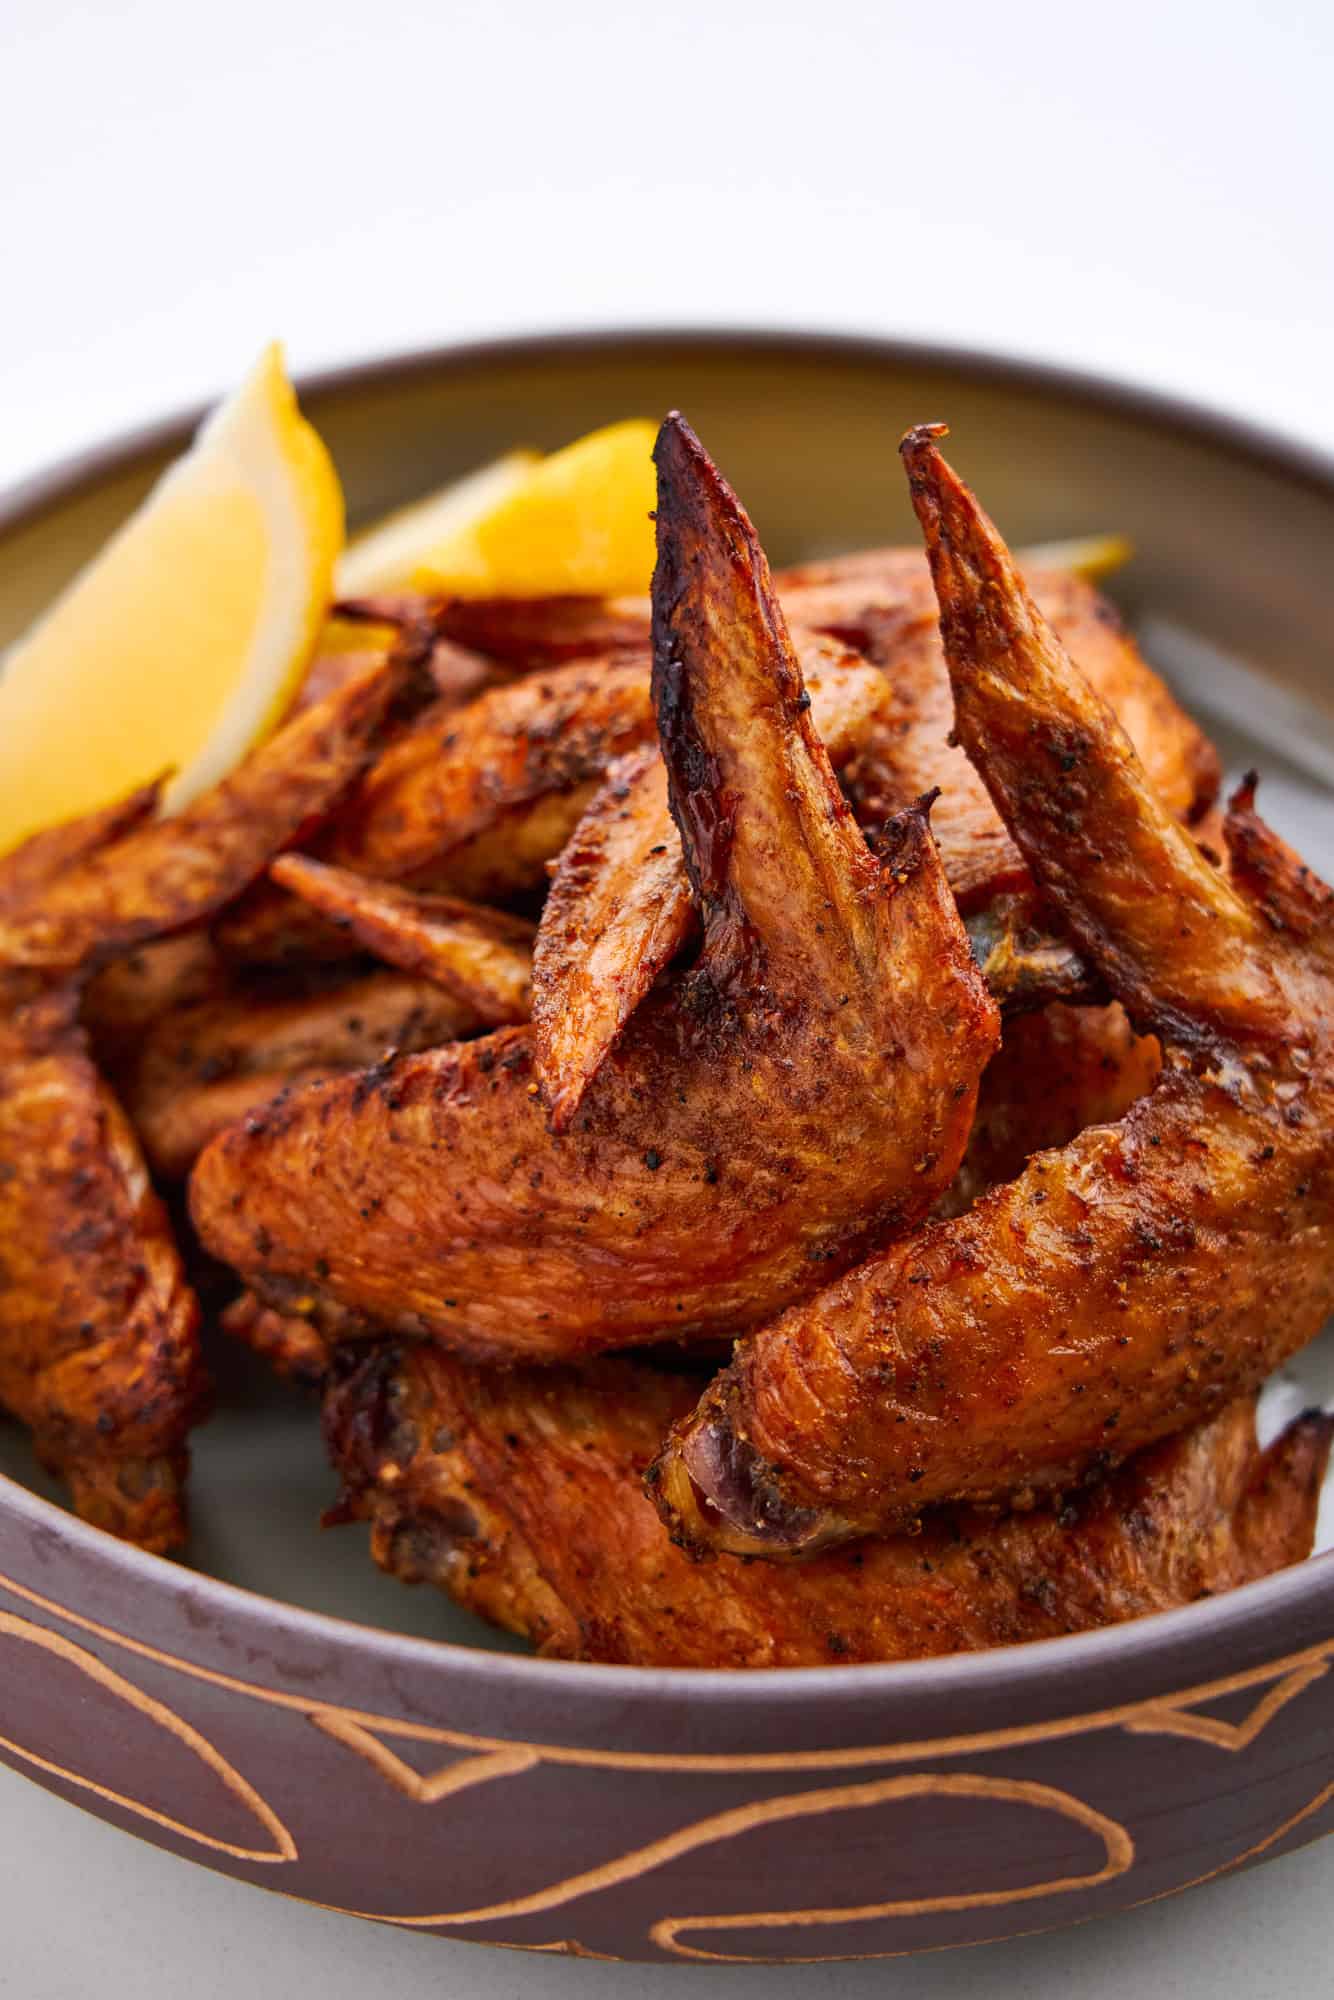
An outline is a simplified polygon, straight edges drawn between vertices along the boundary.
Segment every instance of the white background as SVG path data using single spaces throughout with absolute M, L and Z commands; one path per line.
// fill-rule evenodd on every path
M 783 323 L 944 337 L 1092 367 L 1193 395 L 1334 448 L 1334 13 L 1325 0 L 1121 0 L 1116 7 L 998 1 L 673 0 L 673 5 L 375 0 L 233 0 L 216 10 L 160 0 L 0 0 L 0 483 L 131 422 L 225 387 L 275 331 L 298 369 L 462 335 L 546 327 L 661 322 Z M 34 2000 L 89 1994 L 226 1996 L 503 1995 L 721 1993 L 1101 1996 L 1263 1996 L 1327 1991 L 1326 1923 L 1334 1856 L 1322 1849 L 1122 1921 L 996 1950 L 881 1966 L 725 1974 L 550 1964 L 378 1931 L 255 1894 L 137 1845 L 0 1771 L 0 1990 Z

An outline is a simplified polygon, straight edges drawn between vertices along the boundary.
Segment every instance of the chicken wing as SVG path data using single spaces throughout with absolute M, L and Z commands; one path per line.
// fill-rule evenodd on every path
M 387 970 L 358 971 L 333 983 L 217 978 L 208 993 L 162 1013 L 143 1032 L 116 1072 L 119 1091 L 153 1170 L 162 1180 L 183 1179 L 204 1146 L 223 1128 L 255 1114 L 286 1088 L 378 1063 L 392 1052 L 428 1049 L 477 1031 L 484 1023 L 474 1008 L 426 978 Z
M 1168 1055 L 1159 1084 L 1117 1124 L 1096 1126 L 981 1199 L 968 1213 L 905 1239 L 746 1341 L 666 1450 L 655 1474 L 666 1516 L 690 1542 L 777 1555 L 895 1526 L 934 1502 L 1057 1489 L 1196 1420 L 1247 1389 L 1316 1334 L 1334 1303 L 1334 898 L 1255 817 L 1249 788 L 1234 798 L 1227 828 L 1236 880 L 1228 881 L 1166 812 L 1111 712 L 1075 669 L 1025 589 L 996 531 L 938 454 L 931 431 L 914 432 L 903 447 L 939 597 L 959 735 L 1052 909 L 1140 1029 L 1158 1035 Z
M 1137 1037 L 1118 1004 L 1101 1008 L 1054 1004 L 1006 1021 L 1003 1042 L 983 1075 L 972 1133 L 956 1180 L 937 1205 L 936 1216 L 962 1215 L 987 1189 L 1015 1180 L 1033 1155 L 1068 1143 L 1087 1127 L 1118 1120 L 1155 1085 L 1161 1066 L 1161 1049 L 1155 1037 Z
M 304 855 L 283 856 L 270 870 L 273 880 L 299 897 L 374 956 L 408 974 L 432 981 L 456 999 L 467 1023 L 455 1029 L 455 1037 L 478 1025 L 499 1026 L 528 1020 L 531 1010 L 533 925 L 521 918 L 456 898 L 408 890 L 318 862 Z
M 971 1124 L 977 1079 L 996 1041 L 996 1014 L 977 971 L 921 810 L 903 815 L 885 862 L 870 853 L 846 806 L 812 722 L 798 664 L 751 524 L 685 424 L 671 418 L 660 435 L 654 698 L 675 816 L 705 924 L 702 954 L 643 1005 L 564 1136 L 550 1134 L 537 1098 L 531 1029 L 515 1029 L 296 1094 L 261 1127 L 232 1129 L 207 1148 L 192 1176 L 192 1210 L 203 1241 L 272 1306 L 313 1293 L 387 1328 L 430 1336 L 478 1357 L 563 1356 L 661 1338 L 714 1338 L 757 1320 L 927 1211 L 954 1174 Z
M 585 660 L 492 689 L 461 708 L 435 703 L 396 739 L 345 803 L 334 826 L 311 847 L 318 858 L 353 871 L 488 902 L 503 900 L 544 882 L 546 861 L 563 846 L 612 758 L 650 737 L 654 727 L 647 661 Z M 242 963 L 277 963 L 342 955 L 347 941 L 275 885 L 267 884 L 229 915 L 214 933 L 226 956 Z
M 940 790 L 931 825 L 960 907 L 994 929 L 1006 925 L 1029 880 L 1025 865 L 965 753 L 952 745 L 952 700 L 929 575 L 920 557 L 892 550 L 842 568 L 836 579 L 790 586 L 784 605 L 860 646 L 885 675 L 882 699 L 840 728 L 838 690 L 815 700 L 817 722 L 839 769 L 851 764 L 845 783 L 862 823 L 874 825 L 928 791 Z M 555 1125 L 563 1130 L 634 1009 L 694 932 L 696 920 L 659 764 L 643 758 L 619 769 L 586 811 L 562 857 L 540 930 L 535 965 L 539 1074 Z M 1211 802 L 1219 780 L 1216 753 L 1126 638 L 1111 607 L 1077 576 L 1046 573 L 1033 578 L 1036 596 L 1147 760 L 1151 780 L 1172 812 L 1192 822 Z M 1067 949 L 1046 948 L 1045 964 L 1030 957 L 1026 972 L 1042 998 L 1078 991 L 1084 975 Z
M 205 1386 L 198 1348 L 199 1308 L 182 1270 L 165 1214 L 153 1193 L 132 1131 L 86 1053 L 73 990 L 10 971 L 0 975 L 0 1403 L 31 1431 L 40 1460 L 66 1480 L 82 1517 L 154 1551 L 169 1550 L 183 1541 L 186 1434 L 205 1404 Z
M 206 1396 L 198 1340 L 199 1307 L 185 1277 L 165 1213 L 152 1192 L 135 1134 L 89 1056 L 79 1016 L 79 980 L 109 956 L 153 935 L 199 923 L 267 865 L 275 850 L 323 811 L 363 764 L 392 703 L 410 689 L 419 663 L 413 649 L 401 647 L 391 663 L 350 684 L 290 723 L 222 783 L 168 823 L 147 817 L 157 801 L 152 789 L 83 821 L 40 834 L 0 861 L 0 1402 L 30 1428 L 40 1457 L 67 1480 L 80 1513 L 117 1534 L 163 1551 L 183 1540 L 186 1435 Z M 188 952 L 166 983 L 197 979 L 200 969 Z
M 406 641 L 387 659 L 292 719 L 230 775 L 171 819 L 149 818 L 155 798 L 146 792 L 82 823 L 38 835 L 6 859 L 0 875 L 0 965 L 86 972 L 144 940 L 199 924 L 257 879 L 277 852 L 316 824 L 372 756 L 397 703 L 413 697 L 421 682 L 425 640 Z
M 588 807 L 557 863 L 534 948 L 534 1010 L 536 1066 L 554 1131 L 567 1129 L 588 1087 L 636 1008 L 693 933 L 697 921 L 679 835 L 672 816 L 666 770 L 655 743 L 619 760 Z M 835 771 L 847 765 L 887 704 L 885 679 L 856 655 L 826 639 L 805 644 L 800 658 L 813 721 Z
M 1064 1143 L 1089 1124 L 1120 1116 L 1154 1081 L 1161 1061 L 1157 1040 L 1135 1036 L 1120 1006 L 1077 1008 L 1055 1004 L 1007 1025 L 1005 1039 L 984 1072 L 967 1148 L 955 1180 L 937 1205 L 936 1214 L 961 1214 L 990 1186 L 1013 1178 L 1036 1150 Z M 227 1330 L 260 1353 L 282 1374 L 306 1383 L 318 1382 L 337 1351 L 299 1311 L 283 1317 L 247 1294 L 223 1317 Z
M 917 597 L 882 608 L 872 604 L 836 629 L 884 670 L 891 686 L 891 709 L 850 775 L 849 784 L 860 818 L 872 825 L 932 784 L 941 787 L 938 838 L 954 891 L 966 913 L 981 907 L 999 892 L 1024 884 L 1025 865 L 972 762 L 953 738 L 954 707 L 934 597 L 928 584 Z M 1137 652 L 1110 603 L 1079 576 L 1040 571 L 1026 578 L 1038 608 L 1096 693 L 1110 706 L 1143 763 L 1150 783 L 1168 810 L 1185 824 L 1195 824 L 1217 796 L 1220 774 L 1216 750 Z
M 1106 1482 L 1062 1506 L 999 1518 L 964 1509 L 930 1518 L 917 1535 L 832 1551 L 800 1564 L 695 1562 L 672 1545 L 641 1484 L 665 1427 L 688 1409 L 697 1385 L 638 1360 L 604 1360 L 582 1369 L 479 1371 L 436 1349 L 390 1347 L 366 1352 L 334 1380 L 325 1398 L 325 1434 L 345 1491 L 340 1513 L 370 1520 L 375 1561 L 407 1582 L 430 1582 L 493 1622 L 533 1640 L 545 1656 L 653 1666 L 763 1668 L 908 1659 L 1077 1632 L 1190 1602 L 1266 1574 L 1309 1554 L 1334 1417 L 1300 1417 L 1266 1453 L 1257 1448 L 1252 1399 L 1238 1400 L 1201 1427 L 1139 1455 Z

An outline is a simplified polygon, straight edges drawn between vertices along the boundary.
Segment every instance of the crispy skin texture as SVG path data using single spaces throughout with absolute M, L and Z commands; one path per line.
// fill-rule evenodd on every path
M 298 1316 L 277 1314 L 247 1291 L 224 1310 L 219 1321 L 224 1331 L 247 1346 L 279 1376 L 301 1388 L 320 1389 L 330 1369 L 331 1351 L 328 1341 L 313 1325 Z
M 935 784 L 943 796 L 934 823 L 953 889 L 966 913 L 1027 880 L 1025 865 L 973 764 L 953 742 L 954 706 L 934 598 L 928 583 L 915 599 L 865 611 L 838 628 L 884 669 L 892 690 L 891 712 L 848 778 L 860 815 L 870 824 Z M 1142 659 L 1110 603 L 1079 577 L 1046 571 L 1029 578 L 1035 601 L 1092 687 L 1112 709 L 1143 762 L 1148 779 L 1167 809 L 1183 822 L 1194 823 L 1216 797 L 1220 772 L 1213 747 Z
M 435 638 L 430 644 L 427 671 L 438 698 L 458 707 L 510 676 L 499 663 L 447 640 Z M 386 648 L 368 645 L 364 650 L 335 650 L 315 655 L 289 712 L 296 714 L 314 706 L 340 688 L 383 662 Z
M 610 759 L 653 735 L 653 712 L 643 660 L 578 662 L 496 688 L 444 717 L 434 710 L 399 740 L 368 775 L 321 846 L 321 859 L 368 874 L 399 880 L 428 865 L 439 872 L 447 858 L 466 871 L 475 865 L 468 846 L 551 793 L 566 793 L 600 776 Z
M 647 599 L 609 599 L 577 597 L 559 597 L 540 599 L 446 599 L 432 607 L 437 629 L 454 641 L 501 662 L 514 671 L 528 673 L 585 657 L 644 650 L 649 643 L 650 607 Z
M 535 948 L 533 1013 L 537 1067 L 554 1131 L 567 1130 L 589 1086 L 631 1015 L 696 929 L 696 912 L 668 794 L 667 773 L 656 745 L 647 745 L 615 764 L 560 855 L 543 913 Z M 801 658 L 814 724 L 836 771 L 847 763 L 887 702 L 887 686 L 876 670 L 831 641 L 807 641 Z
M 1252 1402 L 1241 1399 L 1202 1427 L 1152 1449 L 1059 1511 L 1037 1510 L 1000 1519 L 964 1509 L 928 1520 L 919 1534 L 828 1553 L 801 1564 L 694 1562 L 672 1545 L 641 1484 L 664 1429 L 688 1408 L 695 1385 L 638 1361 L 605 1360 L 582 1369 L 479 1371 L 438 1350 L 387 1348 L 366 1353 L 326 1393 L 325 1434 L 345 1488 L 345 1511 L 371 1521 L 374 1560 L 406 1581 L 432 1583 L 491 1621 L 531 1639 L 546 1656 L 636 1665 L 742 1668 L 788 1667 L 915 1658 L 1067 1634 L 1173 1607 L 1259 1577 L 1309 1554 L 1334 1419 L 1300 1418 L 1266 1454 L 1256 1445 Z
M 317 858 L 355 872 L 483 902 L 503 900 L 544 883 L 546 861 L 563 847 L 611 760 L 652 735 L 654 724 L 646 660 L 584 660 L 492 689 L 461 709 L 444 702 L 434 704 L 395 740 L 344 804 L 335 824 L 311 847 Z M 222 923 L 215 934 L 224 953 L 237 962 L 257 964 L 302 961 L 346 953 L 346 938 L 273 884 L 266 884 Z
M 0 981 L 0 1403 L 29 1428 L 41 1461 L 66 1480 L 82 1517 L 152 1551 L 169 1551 L 183 1542 L 187 1430 L 202 1412 L 206 1394 L 198 1343 L 199 1308 L 181 1267 L 165 1214 L 152 1191 L 133 1131 L 87 1055 L 72 989 L 9 972 Z
M 282 1090 L 382 1062 L 391 1052 L 427 1049 L 476 1031 L 485 1024 L 473 1007 L 427 978 L 390 970 L 358 971 L 333 983 L 308 984 L 289 980 L 248 980 L 220 975 L 206 994 L 164 1012 L 148 1026 L 119 1073 L 122 1096 L 155 1174 L 166 1180 L 183 1179 L 201 1150 L 218 1132 L 267 1106 Z
M 90 840 L 85 850 L 46 876 L 35 894 L 29 877 L 31 857 L 21 848 L 0 881 L 0 963 L 59 970 L 91 969 L 147 939 L 201 923 L 258 877 L 276 853 L 304 833 L 332 806 L 373 754 L 395 706 L 417 685 L 421 670 L 420 652 L 405 645 L 382 663 L 290 721 L 224 780 L 170 820 L 141 818 L 112 840 Z
M 1157 1041 L 1135 1036 L 1120 1006 L 1077 1008 L 1056 1004 L 1007 1024 L 1005 1039 L 984 1072 L 968 1147 L 955 1180 L 937 1205 L 937 1215 L 960 1214 L 990 1186 L 1009 1180 L 1022 1170 L 1032 1152 L 1067 1141 L 1087 1125 L 1119 1116 L 1154 1083 L 1161 1062 Z M 280 1374 L 308 1384 L 323 1377 L 337 1350 L 298 1312 L 283 1318 L 246 1293 L 224 1317 L 226 1328 L 269 1361 Z
M 168 823 L 148 818 L 156 798 L 151 788 L 86 820 L 39 835 L 0 863 L 0 1401 L 29 1427 L 41 1458 L 65 1478 L 83 1517 L 150 1549 L 171 1550 L 183 1541 L 187 1432 L 205 1404 L 197 1302 L 186 1280 L 165 1213 L 152 1192 L 135 1133 L 92 1061 L 78 1016 L 80 981 L 101 964 L 152 936 L 198 924 L 260 871 L 282 843 L 309 826 L 363 766 L 393 705 L 414 688 L 420 652 L 404 643 L 389 660 L 289 723 L 221 784 Z M 198 955 L 186 950 L 146 979 L 151 1006 L 203 976 Z M 107 1040 L 127 1048 L 133 1008 L 125 985 L 107 984 L 100 993 Z
M 857 644 L 884 673 L 884 695 L 845 734 L 837 725 L 837 690 L 824 699 L 813 684 L 816 720 L 838 769 L 851 764 L 846 784 L 862 822 L 872 826 L 937 786 L 941 791 L 931 822 L 949 880 L 964 912 L 984 917 L 997 904 L 1013 904 L 1029 885 L 1028 871 L 974 767 L 952 742 L 953 704 L 929 573 L 920 555 L 891 550 L 789 573 L 784 609 Z M 663 775 L 641 757 L 640 767 L 622 766 L 595 797 L 564 851 L 539 935 L 535 1015 L 542 1086 L 557 1129 L 564 1129 L 628 1017 L 694 932 L 695 919 L 667 812 Z M 1218 761 L 1211 746 L 1140 657 L 1109 604 L 1078 577 L 1044 572 L 1033 579 L 1039 602 L 1145 758 L 1150 779 L 1173 814 L 1192 821 L 1210 805 L 1218 784 Z M 1046 946 L 1042 963 L 1030 957 L 1026 969 L 1037 1000 L 1079 991 L 1086 978 L 1067 948 Z M 1011 962 L 995 967 L 1000 988 L 1017 999 L 1019 967 Z
M 970 1126 L 978 1078 L 998 1028 L 921 812 L 904 815 L 890 861 L 872 856 L 851 816 L 810 718 L 799 666 L 750 523 L 687 427 L 676 418 L 660 434 L 654 695 L 674 812 L 705 926 L 701 957 L 642 1006 L 565 1136 L 551 1135 L 536 1093 L 531 1030 L 519 1028 L 297 1095 L 263 1125 L 224 1133 L 197 1163 L 191 1207 L 204 1243 L 273 1306 L 313 1291 L 378 1324 L 437 1339 L 476 1356 L 556 1358 L 661 1338 L 711 1339 L 752 1322 L 926 1211 L 954 1175 Z
M 134 1065 L 140 1040 L 163 1014 L 202 999 L 217 990 L 221 975 L 219 960 L 206 933 L 194 930 L 146 944 L 109 964 L 83 986 L 80 1013 L 99 1066 L 119 1090 L 123 1074 Z
M 171 1095 L 145 1095 L 131 1104 L 134 1128 L 158 1184 L 184 1181 L 200 1153 L 222 1131 L 245 1120 L 257 1119 L 286 1093 L 344 1072 L 337 1067 L 310 1067 L 281 1071 L 257 1070 L 220 1078 L 216 1081 L 188 1084 Z
M 1161 1053 L 1157 1038 L 1136 1036 L 1120 1006 L 1074 1008 L 1059 1003 L 1006 1022 L 1003 1042 L 984 1074 L 968 1148 L 954 1184 L 936 1207 L 937 1217 L 962 1215 L 987 1189 L 1013 1181 L 1036 1153 L 1065 1145 L 1087 1127 L 1118 1120 L 1153 1087 L 1161 1070 Z
M 399 888 L 301 856 L 282 857 L 270 871 L 272 878 L 342 929 L 366 951 L 401 970 L 439 985 L 480 1025 L 499 1026 L 528 1020 L 531 1012 L 534 926 L 524 919 L 456 898 Z
M 1334 1081 L 1330 893 L 1254 816 L 1249 790 L 1234 800 L 1228 839 L 1239 866 L 1235 885 L 1211 865 L 1160 803 L 1123 730 L 1075 668 L 1027 593 L 996 531 L 922 431 L 904 445 L 931 559 L 955 694 L 958 732 L 1048 902 L 1139 1029 L 1157 1034 L 1168 1056 L 1159 1084 L 1116 1125 L 1095 1126 L 984 1197 L 965 1215 L 900 1242 L 746 1342 L 669 1445 L 657 1471 L 664 1511 L 678 1533 L 699 1544 L 783 1554 L 895 1526 L 934 1502 L 1057 1489 L 1218 1409 L 1315 1336 L 1334 1304 Z

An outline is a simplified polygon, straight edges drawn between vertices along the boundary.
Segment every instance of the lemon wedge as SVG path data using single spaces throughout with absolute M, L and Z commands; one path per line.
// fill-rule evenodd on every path
M 655 558 L 654 528 L 655 478 L 651 455 L 657 427 L 644 420 L 628 420 L 594 432 L 532 466 L 505 494 L 462 526 L 452 539 L 421 555 L 413 580 L 418 587 L 469 596 L 626 595 L 648 591 Z
M 177 809 L 222 777 L 277 720 L 303 675 L 328 607 L 343 531 L 343 498 L 329 454 L 298 408 L 278 345 L 272 345 L 237 391 L 205 421 L 189 451 L 164 473 L 139 509 L 0 663 L 0 854 L 34 831 L 97 808 L 167 772 L 164 809 Z
M 537 452 L 515 450 L 429 496 L 396 511 L 352 540 L 337 567 L 337 588 L 341 597 L 364 597 L 408 587 L 421 570 L 443 559 L 456 562 L 475 524 L 521 488 L 541 458 Z
M 1094 582 L 1117 571 L 1133 559 L 1134 547 L 1127 537 L 1113 532 L 1027 546 L 1021 552 L 1021 560 L 1028 568 L 1068 571 Z

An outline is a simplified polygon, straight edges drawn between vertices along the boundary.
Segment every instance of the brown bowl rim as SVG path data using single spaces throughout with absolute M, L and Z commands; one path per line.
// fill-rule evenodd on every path
M 677 1694 L 709 1702 L 805 1703 L 817 1693 L 916 1698 L 949 1694 L 965 1703 L 970 1691 L 1066 1680 L 1075 1672 L 1103 1679 L 1123 1661 L 1139 1668 L 1207 1638 L 1220 1649 L 1265 1623 L 1282 1624 L 1302 1614 L 1334 1624 L 1334 1550 L 1202 1602 L 1084 1633 L 920 1660 L 756 1671 L 622 1666 L 552 1660 L 399 1633 L 302 1607 L 134 1548 L 0 1472 L 0 1511 L 18 1519 L 34 1535 L 52 1535 L 132 1584 L 154 1590 L 171 1580 L 226 1618 L 227 1610 L 333 1647 L 353 1645 L 387 1664 L 412 1663 L 428 1673 L 446 1668 L 518 1691 L 607 1694 L 637 1706 Z M 443 372 L 457 374 L 609 347 L 631 352 L 673 347 L 737 356 L 755 350 L 833 364 L 844 361 L 945 368 L 1035 396 L 1047 393 L 1163 428 L 1261 466 L 1334 500 L 1334 456 L 1226 412 L 1107 375 L 954 343 L 813 330 L 669 325 L 556 331 L 433 345 L 318 371 L 295 378 L 302 401 L 324 403 L 387 384 Z M 0 541 L 75 497 L 82 486 L 113 476 L 186 441 L 211 404 L 189 406 L 69 455 L 0 491 Z

